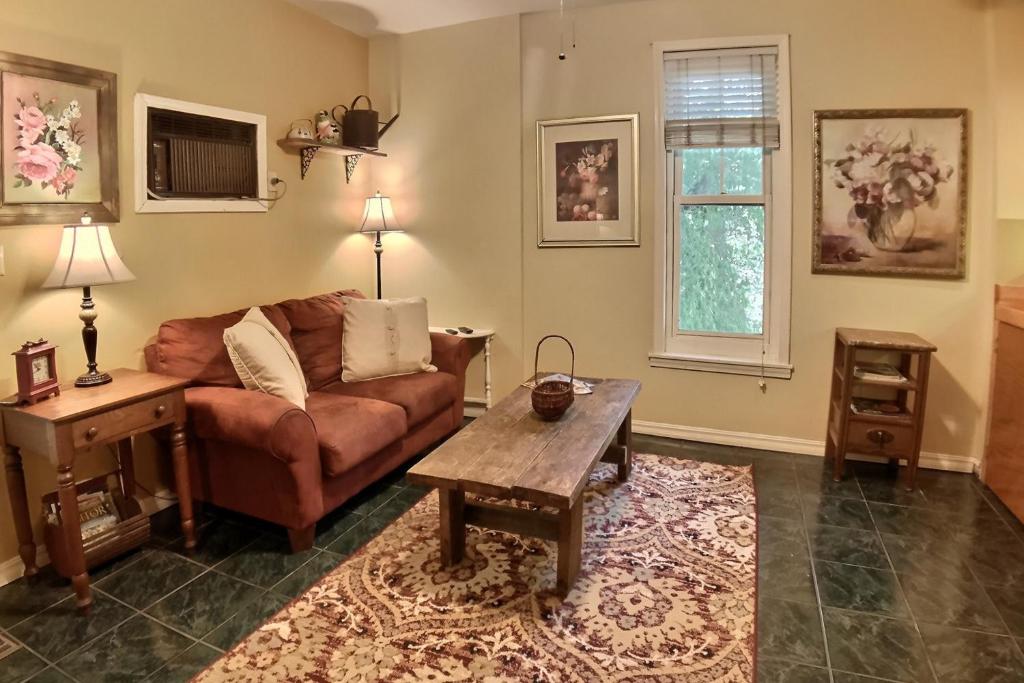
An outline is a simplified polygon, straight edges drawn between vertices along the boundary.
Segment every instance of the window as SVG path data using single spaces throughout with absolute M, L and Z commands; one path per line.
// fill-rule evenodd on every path
M 788 42 L 784 36 L 659 44 L 654 47 L 659 90 L 658 180 L 665 193 L 657 219 L 656 249 L 658 302 L 655 326 L 655 348 L 649 356 L 654 366 L 789 378 L 792 368 L 789 364 L 789 312 L 791 263 Z

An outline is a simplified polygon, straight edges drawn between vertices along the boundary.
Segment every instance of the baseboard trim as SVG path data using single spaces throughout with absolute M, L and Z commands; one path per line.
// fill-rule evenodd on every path
M 153 495 L 139 498 L 140 506 L 148 515 L 152 515 L 177 503 L 176 494 L 165 488 L 156 491 Z M 16 556 L 0 563 L 0 587 L 22 577 L 24 568 L 20 556 Z M 40 542 L 37 546 L 37 553 L 36 562 L 38 567 L 43 567 L 51 564 L 45 544 Z
M 464 415 L 467 417 L 472 417 L 474 418 L 482 416 L 486 411 L 486 400 L 482 398 L 470 397 L 466 397 L 464 400 Z
M 647 435 L 763 450 L 792 453 L 824 457 L 824 441 L 697 427 L 670 424 L 639 420 L 633 420 L 633 432 Z M 929 452 L 921 452 L 920 466 L 924 468 L 957 472 L 973 473 L 978 469 L 979 461 L 968 456 Z M 855 455 L 851 459 L 875 462 L 883 462 L 883 458 Z

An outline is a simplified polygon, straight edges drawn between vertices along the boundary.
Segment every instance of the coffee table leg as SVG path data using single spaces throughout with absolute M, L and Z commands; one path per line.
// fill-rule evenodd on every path
M 449 566 L 460 563 L 463 558 L 465 546 L 465 526 L 464 517 L 465 495 L 463 491 L 450 489 L 439 489 L 441 561 L 444 566 Z
M 578 574 L 581 563 L 582 541 L 582 523 L 583 501 L 582 495 L 571 508 L 559 511 L 559 531 L 557 567 L 557 590 L 564 598 L 570 592 Z
M 616 442 L 623 450 L 623 462 L 618 464 L 618 477 L 621 482 L 627 480 L 631 473 L 632 465 L 633 448 L 632 443 L 632 432 L 631 409 L 627 413 L 617 433 Z

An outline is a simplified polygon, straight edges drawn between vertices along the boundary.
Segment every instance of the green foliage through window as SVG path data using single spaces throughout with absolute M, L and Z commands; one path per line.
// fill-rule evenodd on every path
M 757 196 L 763 193 L 763 151 L 758 148 L 729 148 L 725 149 L 687 149 L 676 153 L 682 155 L 681 194 L 694 200 L 680 205 L 679 320 L 678 331 L 759 335 L 763 332 L 765 240 L 765 208 L 763 203 L 701 203 L 700 196 Z

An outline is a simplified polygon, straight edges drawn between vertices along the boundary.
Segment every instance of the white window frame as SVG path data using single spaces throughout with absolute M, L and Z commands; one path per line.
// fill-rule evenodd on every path
M 655 131 L 651 158 L 655 160 L 655 191 L 661 194 L 655 200 L 654 270 L 656 302 L 653 331 L 654 347 L 649 354 L 649 364 L 654 367 L 706 371 L 787 379 L 791 377 L 790 346 L 792 243 L 792 170 L 789 45 L 789 35 L 769 35 L 659 42 L 653 44 L 655 107 Z M 762 335 L 732 335 L 716 333 L 681 333 L 677 330 L 678 302 L 678 210 L 674 190 L 673 153 L 665 151 L 663 110 L 664 54 L 670 52 L 757 47 L 775 47 L 778 51 L 778 112 L 780 128 L 780 148 L 770 153 L 765 175 L 766 210 L 765 223 L 765 309 Z M 729 196 L 722 201 L 734 203 L 742 202 L 743 198 Z
M 257 187 L 261 197 L 268 196 L 267 129 L 266 117 L 259 114 L 200 104 L 142 93 L 136 93 L 134 103 L 135 207 L 137 213 L 186 213 L 267 212 L 268 207 L 266 203 L 257 199 L 213 199 L 181 198 L 157 199 L 149 195 L 147 178 L 148 154 L 148 109 L 155 108 L 171 110 L 256 125 Z

